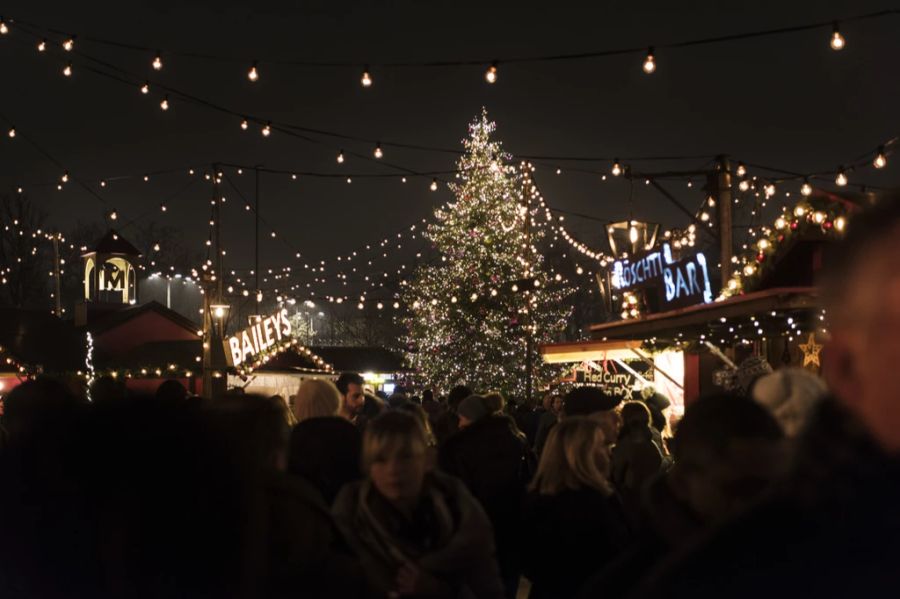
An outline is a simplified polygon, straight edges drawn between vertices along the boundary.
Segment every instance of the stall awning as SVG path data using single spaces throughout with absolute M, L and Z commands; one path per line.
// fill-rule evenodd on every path
M 586 361 L 601 361 L 609 359 L 622 359 L 627 358 L 632 359 L 636 356 L 632 350 L 641 348 L 641 341 L 631 340 L 618 340 L 614 341 L 588 341 L 569 343 L 550 344 L 541 346 L 540 350 L 546 363 L 566 363 Z
M 814 287 L 785 287 L 744 294 L 713 303 L 696 305 L 651 315 L 638 319 L 591 325 L 590 330 L 593 337 L 599 340 L 665 338 L 673 339 L 680 338 L 687 339 L 702 334 L 717 337 L 720 329 L 728 330 L 734 321 L 746 320 L 753 316 L 759 317 L 759 326 L 763 328 L 771 327 L 773 331 L 783 332 L 783 321 L 788 315 L 805 321 L 811 319 L 812 312 L 817 306 L 817 295 Z M 776 316 L 769 318 L 773 312 Z

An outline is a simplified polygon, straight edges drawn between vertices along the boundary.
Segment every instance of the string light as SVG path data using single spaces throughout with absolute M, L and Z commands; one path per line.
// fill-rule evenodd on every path
M 830 41 L 830 46 L 832 50 L 837 51 L 842 50 L 845 46 L 845 40 L 844 36 L 840 33 L 838 21 L 833 24 L 833 32 Z
M 248 79 L 252 82 L 256 82 L 259 78 L 259 74 L 257 68 L 258 61 L 254 61 L 248 73 Z
M 11 127 L 8 132 L 8 136 L 11 138 L 15 138 L 16 134 L 16 132 L 15 127 Z
M 249 123 L 247 119 L 242 119 L 241 123 L 240 124 L 241 129 L 246 131 L 249 127 Z
M 836 185 L 841 186 L 846 186 L 848 181 L 843 167 L 840 168 L 835 180 Z
M 739 182 L 738 188 L 739 186 L 740 191 L 744 192 L 748 190 L 750 186 L 749 180 L 743 179 Z
M 73 71 L 71 62 L 70 62 L 64 67 L 63 71 L 63 75 L 67 77 L 71 77 Z
M 69 37 L 65 40 L 62 45 L 63 49 L 68 52 L 72 51 L 74 47 L 74 38 Z
M 614 161 L 611 171 L 611 173 L 615 176 L 620 176 L 622 172 L 622 168 L 617 157 Z
M 739 162 L 736 169 L 736 175 L 739 177 L 745 177 L 747 172 L 746 167 L 742 162 Z
M 262 128 L 261 133 L 264 137 L 269 137 L 271 134 L 271 127 L 270 123 L 268 123 Z
M 168 95 L 166 95 L 162 101 L 160 103 L 160 108 L 164 111 L 168 111 L 169 107 Z
M 63 183 L 67 183 L 69 179 L 69 172 L 67 171 L 65 171 L 61 178 L 61 180 Z
M 38 52 L 45 52 L 46 50 L 46 41 L 47 40 L 43 39 L 38 43 L 37 48 Z
M 485 73 L 485 77 L 486 81 L 490 84 L 495 84 L 498 78 L 498 73 L 497 62 L 493 62 L 489 67 Z
M 656 68 L 653 50 L 653 47 L 649 47 L 647 55 L 643 64 L 643 69 L 645 73 L 650 74 L 654 73 Z
M 434 178 L 431 183 L 430 188 L 431 191 L 437 191 L 438 187 L 438 183 L 436 178 Z
M 157 71 L 162 70 L 163 64 L 160 51 L 159 53 L 158 51 L 152 62 L 152 68 Z
M 146 83 L 142 85 L 140 89 L 141 93 L 145 95 L 149 93 L 150 89 L 149 84 L 149 82 L 144 82 Z
M 338 155 L 336 159 L 339 164 L 343 164 L 345 160 L 343 150 L 340 150 Z
M 809 197 L 812 193 L 812 188 L 808 181 L 809 180 L 804 180 L 804 182 L 801 187 L 801 195 Z
M 383 156 L 383 152 L 381 148 L 380 143 L 377 143 L 374 150 L 374 157 L 377 159 L 381 159 Z
M 116 210 L 112 210 L 109 215 L 111 220 L 117 220 L 118 217 L 117 212 Z
M 9 30 L 8 27 L 1 17 L 0 18 L 0 35 L 4 35 L 8 34 Z
M 163 202 L 160 206 L 161 213 L 162 212 L 166 212 L 167 210 L 167 205 L 164 203 Z
M 876 157 L 873 162 L 873 166 L 878 169 L 884 168 L 887 163 L 884 146 L 880 146 L 877 151 Z
M 369 72 L 368 65 L 366 65 L 362 74 L 361 79 L 361 84 L 365 89 L 371 86 L 373 82 L 371 75 Z
M 636 227 L 633 222 L 629 230 L 629 239 L 632 244 L 637 243 L 639 235 Z

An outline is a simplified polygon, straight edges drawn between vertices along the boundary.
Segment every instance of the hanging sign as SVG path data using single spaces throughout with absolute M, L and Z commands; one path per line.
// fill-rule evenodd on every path
M 593 366 L 585 361 L 571 370 L 569 376 L 559 381 L 572 383 L 578 386 L 595 386 L 600 388 L 608 395 L 614 397 L 621 397 L 625 400 L 634 399 L 634 391 L 638 388 L 639 378 L 633 373 L 638 373 L 644 381 L 652 381 L 654 372 L 651 367 L 641 360 L 624 360 L 631 372 L 614 361 L 596 362 Z
M 653 312 L 695 304 L 712 302 L 713 298 L 705 256 L 701 251 L 674 261 L 670 244 L 664 243 L 661 250 L 649 253 L 634 260 L 617 260 L 613 265 L 612 286 L 622 291 L 639 290 L 645 292 L 647 304 Z
M 286 308 L 264 318 L 258 322 L 228 338 L 225 343 L 226 347 L 226 355 L 231 366 L 238 366 L 285 339 L 290 337 L 292 330 Z

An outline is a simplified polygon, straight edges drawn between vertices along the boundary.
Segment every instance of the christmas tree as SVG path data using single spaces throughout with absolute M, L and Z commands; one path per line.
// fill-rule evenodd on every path
M 480 391 L 499 390 L 520 396 L 526 393 L 530 365 L 533 390 L 559 373 L 559 368 L 544 364 L 538 346 L 554 340 L 564 327 L 570 311 L 562 303 L 569 291 L 545 271 L 542 256 L 536 247 L 543 235 L 536 218 L 529 164 L 514 166 L 493 137 L 495 126 L 484 113 L 469 125 L 469 138 L 463 141 L 465 152 L 457 164 L 457 183 L 449 185 L 456 199 L 435 213 L 436 221 L 426 232 L 440 256 L 433 264 L 420 266 L 404 286 L 403 297 L 411 312 L 405 322 L 409 334 L 410 359 L 428 382 L 445 391 L 454 385 L 464 383 Z

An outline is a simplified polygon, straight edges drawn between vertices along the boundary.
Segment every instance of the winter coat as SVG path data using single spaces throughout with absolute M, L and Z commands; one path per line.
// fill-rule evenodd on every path
M 555 495 L 544 495 L 532 492 L 527 495 L 523 504 L 523 526 L 528 533 L 523 542 L 523 573 L 532 583 L 531 599 L 563 599 L 575 596 L 580 587 L 589 577 L 615 558 L 627 545 L 629 537 L 624 515 L 615 496 L 608 496 L 595 489 L 584 488 L 577 490 L 567 490 Z
M 439 466 L 443 472 L 459 477 L 484 508 L 493 525 L 497 550 L 497 558 L 505 580 L 517 579 L 519 568 L 518 563 L 519 543 L 521 528 L 518 509 L 534 469 L 534 458 L 526 443 L 513 429 L 513 425 L 508 417 L 501 415 L 484 417 L 454 434 L 439 448 Z
M 636 522 L 643 490 L 646 484 L 660 472 L 663 462 L 663 458 L 658 447 L 653 440 L 651 429 L 647 427 L 623 428 L 612 452 L 611 461 L 611 479 L 632 522 Z
M 358 556 L 371 584 L 382 597 L 393 591 L 398 570 L 407 559 L 444 583 L 449 591 L 448 597 L 476 597 L 480 599 L 499 599 L 503 597 L 503 589 L 494 555 L 492 529 L 484 511 L 459 480 L 437 472 L 426 475 L 421 501 L 411 522 L 388 503 L 367 480 L 350 483 L 339 493 L 332 510 L 339 527 Z
M 874 597 L 895 596 L 900 585 L 900 546 L 895 539 L 900 526 L 900 458 L 886 455 L 871 439 L 861 424 L 835 401 L 827 399 L 818 406 L 798 444 L 792 473 L 768 499 L 709 534 L 702 542 L 670 560 L 653 573 L 638 592 L 641 597 L 662 598 L 689 596 L 694 599 L 730 597 L 753 599 L 766 596 L 797 597 Z
M 362 477 L 359 460 L 362 436 L 357 427 L 345 419 L 338 417 L 318 417 L 305 420 L 297 424 L 291 433 L 288 468 L 290 474 L 303 478 L 320 492 L 326 504 L 331 505 L 340 488 L 347 483 Z
M 538 457 L 541 455 L 544 446 L 551 430 L 557 424 L 559 417 L 557 413 L 552 411 L 545 411 L 540 417 L 536 429 L 534 445 L 535 452 Z

